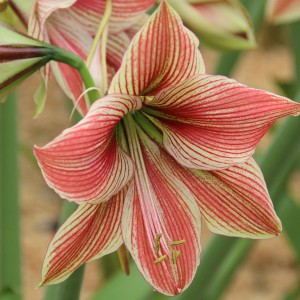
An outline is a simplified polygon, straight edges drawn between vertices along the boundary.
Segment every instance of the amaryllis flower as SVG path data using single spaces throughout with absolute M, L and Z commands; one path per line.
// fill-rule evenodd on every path
M 233 236 L 255 238 L 267 238 L 277 236 L 281 231 L 281 224 L 275 213 L 261 172 L 252 155 L 257 144 L 268 129 L 279 117 L 300 112 L 300 105 L 288 99 L 263 91 L 250 88 L 226 77 L 206 75 L 203 60 L 198 49 L 199 43 L 195 36 L 185 28 L 176 12 L 164 0 L 157 10 L 133 39 L 124 57 L 122 65 L 112 82 L 108 95 L 94 103 L 82 121 L 65 131 L 44 147 L 35 147 L 35 153 L 47 183 L 62 197 L 79 204 L 77 211 L 62 225 L 49 246 L 44 264 L 42 284 L 53 284 L 64 280 L 79 266 L 85 262 L 116 251 L 124 242 L 143 276 L 156 290 L 167 295 L 178 295 L 191 283 L 200 260 L 201 247 L 200 243 L 201 215 L 213 232 Z
M 29 23 L 29 34 L 42 40 L 45 40 L 56 46 L 63 48 L 80 56 L 86 60 L 91 48 L 93 40 L 105 11 L 105 0 L 72 0 L 58 1 L 36 0 L 32 8 Z M 112 9 L 108 25 L 109 37 L 108 35 L 106 56 L 108 65 L 114 73 L 119 67 L 124 53 L 130 42 L 130 36 L 126 31 L 136 24 L 139 20 L 145 16 L 146 10 L 154 4 L 156 0 L 144 0 L 134 1 L 112 0 Z M 83 90 L 83 85 L 79 73 L 68 65 L 60 63 L 53 63 L 53 70 L 60 85 L 69 98 L 77 101 Z M 100 58 L 96 59 L 96 68 L 93 73 L 99 75 L 101 74 Z M 80 111 L 85 115 L 87 108 L 84 99 L 78 105 Z M 100 56 L 100 46 L 98 46 L 96 55 Z M 100 78 L 95 78 L 100 83 Z
M 270 22 L 278 24 L 287 23 L 298 20 L 300 19 L 300 0 L 269 0 L 267 6 L 267 16 Z
M 171 0 L 170 4 L 179 14 L 182 18 L 185 24 L 197 35 L 208 44 L 219 49 L 233 50 L 253 48 L 256 44 L 253 29 L 253 27 L 246 9 L 237 1 L 233 0 Z

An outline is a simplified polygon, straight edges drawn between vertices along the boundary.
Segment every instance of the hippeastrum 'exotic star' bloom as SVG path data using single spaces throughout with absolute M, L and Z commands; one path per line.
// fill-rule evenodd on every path
M 300 0 L 269 0 L 267 4 L 267 8 L 266 10 L 268 19 L 273 23 L 278 24 L 287 23 L 298 20 L 300 19 Z
M 246 9 L 238 1 L 234 0 L 171 0 L 170 4 L 179 14 L 182 18 L 185 24 L 197 35 L 205 42 L 209 45 L 221 49 L 232 50 L 253 48 L 256 44 L 251 20 Z
M 33 39 L 25 36 L 15 31 L 3 23 L 0 23 L 0 37 L 1 35 L 0 44 L 0 102 L 4 99 L 6 94 L 13 88 L 42 67 L 49 62 L 51 58 L 50 53 L 51 51 L 45 43 Z
M 102 18 L 105 13 L 105 0 L 70 0 L 58 1 L 36 0 L 32 8 L 29 20 L 29 34 L 39 39 L 47 41 L 56 46 L 63 48 L 80 56 L 86 60 L 90 51 L 97 29 Z M 106 55 L 107 63 L 110 68 L 110 71 L 114 72 L 119 68 L 124 53 L 130 43 L 131 35 L 130 29 L 142 18 L 144 18 L 146 10 L 150 8 L 155 2 L 155 0 L 142 0 L 134 1 L 112 0 L 112 9 L 108 25 L 108 34 Z M 83 86 L 81 78 L 78 72 L 66 64 L 58 63 L 52 63 L 53 70 L 60 85 L 68 97 L 77 101 L 83 91 Z M 84 114 L 88 111 L 84 99 L 78 103 L 80 112 Z M 98 68 L 96 74 L 101 74 L 101 66 L 98 58 L 97 64 Z M 100 47 L 98 47 L 96 55 L 100 56 Z M 98 82 L 102 81 L 97 78 Z
M 108 95 L 95 102 L 81 122 L 66 130 L 44 147 L 35 147 L 35 153 L 47 183 L 62 197 L 79 204 L 78 209 L 61 227 L 50 244 L 44 264 L 42 284 L 53 284 L 64 280 L 79 266 L 85 262 L 102 256 L 116 250 L 124 242 L 145 279 L 159 292 L 169 295 L 179 294 L 191 283 L 200 260 L 200 245 L 201 215 L 213 232 L 233 236 L 256 238 L 268 238 L 278 235 L 281 230 L 281 224 L 274 211 L 261 171 L 252 157 L 256 145 L 276 119 L 290 114 L 295 115 L 300 112 L 300 104 L 264 91 L 253 89 L 225 77 L 206 75 L 202 58 L 198 49 L 199 43 L 195 36 L 184 27 L 178 15 L 166 2 L 162 2 L 158 9 L 133 39 L 124 57 L 121 67 L 112 82 Z

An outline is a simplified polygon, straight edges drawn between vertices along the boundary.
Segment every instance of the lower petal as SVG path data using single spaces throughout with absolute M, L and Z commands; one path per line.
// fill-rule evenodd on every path
M 192 195 L 183 183 L 176 177 L 176 164 L 167 159 L 167 154 L 161 152 L 153 142 L 146 138 L 140 148 L 142 156 L 135 156 L 135 160 L 139 160 L 142 164 L 137 167 L 135 179 L 131 185 L 126 197 L 122 225 L 122 232 L 125 243 L 143 276 L 156 290 L 167 295 L 177 295 L 187 288 L 193 278 L 200 260 L 200 212 Z M 144 163 L 144 171 L 142 166 Z
M 115 127 L 122 117 L 132 110 L 140 108 L 141 104 L 135 97 L 123 95 L 109 95 L 95 102 L 91 107 L 84 119 L 74 126 L 64 131 L 52 141 L 43 147 L 35 147 L 35 154 L 44 176 L 49 186 L 55 190 L 62 198 L 79 203 L 85 202 L 92 204 L 97 204 L 108 200 L 125 186 L 132 176 L 134 167 L 131 159 L 121 147 L 122 138 L 117 139 L 115 131 Z
M 121 246 L 122 242 L 121 231 L 120 226 L 126 190 L 124 189 L 115 196 L 110 201 L 98 205 L 84 204 L 80 205 L 77 209 L 60 228 L 49 245 L 44 264 L 41 285 L 50 284 L 55 284 L 61 282 L 67 278 L 80 266 L 86 262 L 103 256 L 117 250 Z
M 280 234 L 281 230 L 281 223 L 274 210 L 263 176 L 259 167 L 252 157 L 246 162 L 229 168 L 224 170 L 211 172 L 194 170 L 189 171 L 189 175 L 184 169 L 182 181 L 184 180 L 194 195 L 198 198 L 198 202 L 201 212 L 209 227 L 215 233 L 231 236 L 260 239 L 273 237 Z

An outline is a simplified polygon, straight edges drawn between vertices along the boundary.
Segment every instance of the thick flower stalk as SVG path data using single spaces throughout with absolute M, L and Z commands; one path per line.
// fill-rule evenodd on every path
M 39 0 L 34 2 L 29 20 L 29 34 L 39 39 L 47 41 L 52 44 L 76 54 L 86 61 L 92 46 L 99 24 L 105 13 L 105 0 L 73 0 L 57 1 Z M 114 74 L 116 70 L 120 67 L 123 55 L 130 42 L 131 35 L 131 28 L 135 26 L 141 18 L 144 18 L 146 10 L 154 4 L 156 0 L 143 0 L 135 1 L 113 0 L 111 12 L 109 16 L 108 27 L 108 36 L 106 48 L 106 61 L 109 68 L 108 72 Z M 77 71 L 65 64 L 59 63 L 54 63 L 52 67 L 57 80 L 61 87 L 69 98 L 76 102 L 84 91 L 81 78 Z M 92 69 L 92 75 L 95 74 L 96 82 L 100 83 L 99 75 L 102 72 L 100 62 L 101 48 L 99 44 L 92 67 L 97 66 L 96 70 Z M 87 111 L 87 107 L 83 98 L 78 104 L 79 111 L 84 115 Z M 48 71 L 45 75 L 47 82 Z M 108 74 L 102 74 L 103 78 Z
M 54 284 L 64 280 L 83 263 L 116 251 L 124 242 L 143 276 L 156 290 L 167 295 L 178 295 L 191 283 L 200 261 L 201 216 L 213 232 L 230 236 L 254 238 L 271 238 L 281 233 L 281 224 L 274 210 L 261 172 L 252 155 L 258 142 L 274 122 L 281 117 L 300 114 L 300 105 L 286 98 L 248 87 L 226 77 L 206 75 L 197 37 L 184 27 L 178 15 L 164 0 L 157 10 L 133 39 L 111 84 L 108 95 L 95 102 L 81 122 L 66 130 L 44 147 L 35 147 L 35 153 L 47 183 L 62 197 L 79 204 L 77 211 L 62 225 L 50 244 L 45 259 L 41 284 Z
M 268 3 L 266 13 L 267 11 L 267 17 L 269 21 L 276 24 L 280 24 L 292 22 L 300 19 L 300 0 L 269 0 Z
M 1 38 L 0 43 L 0 101 L 4 99 L 6 94 L 14 87 L 50 61 L 51 57 L 51 49 L 44 43 L 27 37 L 13 30 L 6 25 L 0 23 L 0 34 Z
M 170 4 L 179 14 L 182 18 L 185 24 L 198 36 L 209 45 L 218 49 L 233 50 L 247 49 L 255 47 L 256 43 L 251 20 L 246 9 L 237 0 L 223 0 L 219 1 L 213 0 L 171 0 Z

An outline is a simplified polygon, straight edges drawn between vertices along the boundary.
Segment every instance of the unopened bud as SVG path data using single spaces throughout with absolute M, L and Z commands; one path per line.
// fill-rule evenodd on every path
M 168 3 L 175 8 L 187 26 L 204 42 L 209 45 L 222 50 L 239 50 L 252 48 L 256 45 L 254 36 L 253 27 L 247 12 L 245 8 L 241 5 L 239 1 L 235 0 L 173 0 Z
M 7 93 L 13 88 L 19 84 L 25 79 L 48 63 L 51 59 L 51 48 L 43 42 L 32 39 L 21 34 L 12 29 L 8 26 L 0 23 L 0 75 L 0 102 L 3 102 Z
M 0 0 L 0 12 L 1 12 L 5 11 L 8 5 L 8 1 L 6 0 Z

